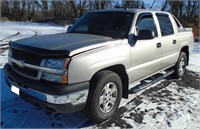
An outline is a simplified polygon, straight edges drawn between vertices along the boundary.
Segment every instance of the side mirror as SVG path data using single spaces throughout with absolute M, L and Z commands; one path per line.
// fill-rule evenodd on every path
M 138 40 L 142 40 L 153 39 L 155 36 L 154 32 L 150 30 L 140 30 L 137 38 Z
M 133 34 L 129 34 L 128 38 L 128 42 L 132 47 L 135 46 L 135 45 L 137 41 L 137 36 Z
M 69 30 L 70 30 L 72 26 L 71 25 L 67 28 L 67 32 L 69 32 Z

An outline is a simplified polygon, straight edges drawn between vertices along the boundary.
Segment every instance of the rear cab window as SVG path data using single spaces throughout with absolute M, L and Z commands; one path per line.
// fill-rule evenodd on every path
M 183 26 L 181 24 L 174 15 L 173 18 L 176 24 L 178 32 L 185 32 L 185 30 Z
M 174 34 L 174 30 L 170 19 L 169 16 L 169 15 L 162 13 L 156 13 L 156 15 L 158 19 L 160 27 L 162 37 L 163 36 L 173 35 Z

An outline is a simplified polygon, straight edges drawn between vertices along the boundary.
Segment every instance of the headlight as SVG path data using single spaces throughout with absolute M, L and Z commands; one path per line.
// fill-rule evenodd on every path
M 64 59 L 44 59 L 42 65 L 45 67 L 57 69 L 64 69 Z
M 44 67 L 55 69 L 64 70 L 66 70 L 69 62 L 69 58 L 64 58 L 66 59 L 46 59 L 42 60 L 41 66 Z M 42 75 L 42 79 L 48 81 L 60 83 L 64 84 L 68 83 L 68 81 L 67 72 L 66 72 L 62 74 L 53 74 L 49 72 L 50 73 L 46 72 L 43 72 Z

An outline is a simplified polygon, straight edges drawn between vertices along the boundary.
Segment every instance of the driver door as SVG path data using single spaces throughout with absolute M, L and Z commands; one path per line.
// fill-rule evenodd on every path
M 136 35 L 138 34 L 140 30 L 149 30 L 153 31 L 155 35 L 154 39 L 145 39 L 137 40 L 137 41 L 133 47 L 131 47 L 131 66 L 130 71 L 131 75 L 129 79 L 130 79 L 130 83 L 131 82 L 137 81 L 146 77 L 162 69 L 160 60 L 161 54 L 161 46 L 159 46 L 160 40 L 158 37 L 158 33 L 153 14 L 151 13 L 142 13 L 138 16 L 138 20 L 136 23 Z

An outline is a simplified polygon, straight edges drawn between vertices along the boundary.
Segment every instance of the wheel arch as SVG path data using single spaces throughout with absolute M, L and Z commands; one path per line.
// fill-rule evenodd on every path
M 121 79 L 123 88 L 122 95 L 123 98 L 128 98 L 129 79 L 127 74 L 126 71 L 125 66 L 121 64 L 117 64 L 119 65 L 115 65 L 104 68 L 98 71 L 94 74 L 93 75 L 91 79 L 90 80 L 90 84 L 91 82 L 91 81 L 95 76 L 98 72 L 102 71 L 107 70 L 114 72 L 119 75 L 119 76 Z
M 184 46 L 182 47 L 180 52 L 182 52 L 186 53 L 187 59 L 187 66 L 189 63 L 189 46 Z

